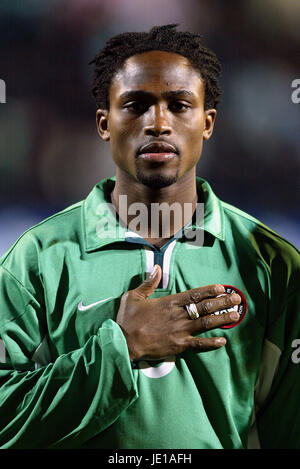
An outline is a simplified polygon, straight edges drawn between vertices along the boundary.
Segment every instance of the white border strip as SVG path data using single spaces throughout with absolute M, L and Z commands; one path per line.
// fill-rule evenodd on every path
M 1 338 L 0 340 L 0 363 L 6 363 L 6 349 L 4 341 Z
M 169 245 L 164 253 L 163 262 L 163 277 L 162 288 L 167 288 L 169 283 L 170 271 L 170 263 L 173 250 L 176 244 L 177 239 L 174 239 Z
M 141 237 L 138 233 L 131 231 L 127 231 L 125 234 L 125 239 L 129 237 L 130 238 L 136 238 L 145 239 Z
M 145 250 L 146 262 L 146 274 L 150 274 L 152 272 L 154 265 L 154 251 L 148 246 L 144 245 Z

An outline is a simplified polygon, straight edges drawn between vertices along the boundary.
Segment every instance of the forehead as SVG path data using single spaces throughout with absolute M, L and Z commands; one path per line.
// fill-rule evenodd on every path
M 195 94 L 201 96 L 203 95 L 204 85 L 199 72 L 193 67 L 188 59 L 178 54 L 162 51 L 150 51 L 129 57 L 113 78 L 110 90 L 111 99 L 115 96 L 131 89 L 138 90 L 143 90 L 155 93 L 164 90 L 174 90 L 183 89 L 191 91 Z

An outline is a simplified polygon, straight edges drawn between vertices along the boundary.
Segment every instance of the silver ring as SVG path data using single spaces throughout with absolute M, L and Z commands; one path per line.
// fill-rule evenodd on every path
M 185 306 L 186 309 L 190 319 L 194 320 L 199 318 L 200 315 L 199 314 L 197 310 L 196 304 L 195 303 L 191 303 L 191 304 Z

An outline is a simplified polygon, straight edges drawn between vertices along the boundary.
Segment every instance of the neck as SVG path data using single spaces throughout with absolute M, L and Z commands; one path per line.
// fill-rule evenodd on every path
M 161 246 L 190 220 L 196 208 L 197 200 L 197 193 L 195 168 L 193 168 L 187 173 L 170 186 L 157 189 L 148 187 L 136 180 L 131 176 L 117 168 L 116 179 L 116 183 L 111 196 L 112 201 L 119 216 L 123 223 L 132 231 L 134 231 L 154 245 Z

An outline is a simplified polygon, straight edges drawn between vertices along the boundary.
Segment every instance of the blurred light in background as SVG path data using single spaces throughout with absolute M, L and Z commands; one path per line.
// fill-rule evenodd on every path
M 102 142 L 96 131 L 95 120 L 95 106 L 90 93 L 92 70 L 88 63 L 112 35 L 127 31 L 149 30 L 155 24 L 180 23 L 180 30 L 188 30 L 202 34 L 204 43 L 216 52 L 223 66 L 222 84 L 224 95 L 218 114 L 213 138 L 205 144 L 203 155 L 198 166 L 198 174 L 209 180 L 218 196 L 255 216 L 300 248 L 300 227 L 298 203 L 300 158 L 299 143 L 299 116 L 300 106 L 291 102 L 291 82 L 299 77 L 299 67 L 296 61 L 299 56 L 300 32 L 299 24 L 300 4 L 299 0 L 253 0 L 245 2 L 214 0 L 128 0 L 32 0 L 20 1 L 2 0 L 0 4 L 0 78 L 6 82 L 6 104 L 0 104 L 0 256 L 29 227 L 55 212 L 83 198 L 100 179 L 114 174 L 115 169 L 110 156 L 109 145 Z

